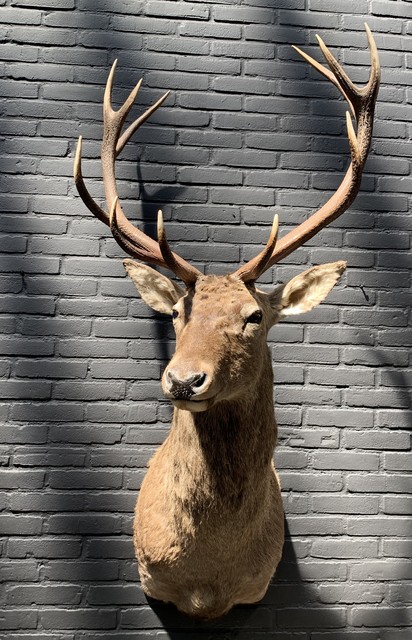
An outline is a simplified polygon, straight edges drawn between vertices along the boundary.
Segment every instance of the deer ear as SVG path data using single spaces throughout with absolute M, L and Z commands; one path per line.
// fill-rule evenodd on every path
M 320 265 L 311 268 L 295 277 L 286 284 L 279 287 L 268 296 L 273 310 L 277 313 L 280 318 L 306 312 L 320 304 L 327 296 L 341 276 L 346 267 L 346 262 L 342 261 Z
M 185 295 L 185 291 L 181 287 L 159 272 L 144 264 L 135 262 L 126 258 L 123 262 L 126 271 L 134 283 L 142 299 L 153 309 L 159 312 L 171 315 L 173 307 L 180 298 Z

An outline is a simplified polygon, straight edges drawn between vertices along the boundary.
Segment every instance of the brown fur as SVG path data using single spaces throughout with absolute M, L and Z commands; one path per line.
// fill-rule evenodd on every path
M 183 374 L 199 371 L 208 372 L 210 383 L 204 393 L 205 406 L 198 410 L 191 401 L 176 401 L 170 434 L 152 459 L 137 502 L 134 526 L 134 540 L 143 589 L 150 597 L 173 603 L 185 614 L 206 618 L 217 618 L 239 603 L 254 603 L 262 598 L 281 557 L 284 538 L 284 518 L 279 484 L 272 462 L 277 433 L 272 396 L 273 380 L 270 355 L 266 342 L 267 331 L 290 307 L 295 314 L 297 304 L 310 300 L 305 310 L 319 303 L 317 288 L 322 287 L 322 300 L 344 270 L 341 262 L 306 272 L 268 295 L 249 287 L 234 276 L 210 276 L 199 278 L 195 288 L 182 297 L 176 292 L 174 308 L 180 312 L 175 322 L 176 351 L 164 374 L 163 387 L 168 396 L 165 376 L 170 368 Z M 140 290 L 142 278 L 149 268 L 128 262 L 128 271 Z M 155 289 L 162 300 L 154 303 L 154 288 L 150 294 L 150 304 L 155 308 L 164 303 L 165 277 L 158 274 L 160 285 Z M 256 308 L 263 312 L 262 324 L 247 324 L 246 319 Z

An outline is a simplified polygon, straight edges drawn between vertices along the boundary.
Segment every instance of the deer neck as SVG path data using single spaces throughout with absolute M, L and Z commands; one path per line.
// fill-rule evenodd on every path
M 221 402 L 205 412 L 195 413 L 175 409 L 173 419 L 171 432 L 168 440 L 173 452 L 173 464 L 175 481 L 179 486 L 179 492 L 195 493 L 206 501 L 210 498 L 213 504 L 237 502 L 247 498 L 248 492 L 256 493 L 262 484 L 267 486 L 271 472 L 271 462 L 276 439 L 276 426 L 273 403 L 273 375 L 268 351 L 262 370 L 255 383 L 241 399 Z

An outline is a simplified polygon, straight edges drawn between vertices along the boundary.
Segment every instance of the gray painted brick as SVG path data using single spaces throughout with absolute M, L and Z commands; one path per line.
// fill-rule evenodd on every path
M 217 21 L 248 23 L 252 22 L 266 24 L 273 21 L 273 13 L 268 9 L 258 9 L 250 7 L 235 7 L 234 9 L 230 7 L 216 6 L 214 9 L 213 16 L 216 22 Z
M 306 516 L 294 516 L 287 519 L 291 535 L 325 535 L 329 534 L 333 531 L 337 535 L 342 534 L 344 522 L 342 518 L 323 516 L 314 516 L 310 517 Z M 324 564 L 317 562 L 304 565 L 301 567 L 310 575 L 314 574 L 312 579 L 330 579 L 334 577 L 346 578 L 346 566 L 335 564 L 332 568 L 332 564 L 324 563 Z
M 34 426 L 29 424 L 29 425 L 12 426 L 6 425 L 2 425 L 2 437 L 5 443 L 43 443 L 47 441 L 47 427 L 44 425 L 38 425 Z
M 63 336 L 82 335 L 86 336 L 90 334 L 91 326 L 91 320 L 74 320 L 63 318 L 44 319 L 30 318 L 23 318 L 21 325 L 23 335 L 52 336 Z
M 311 367 L 309 371 L 309 382 L 313 384 L 340 386 L 373 386 L 375 376 L 374 371 L 367 369 L 357 369 L 353 367 L 349 367 L 345 369 L 332 369 L 327 367 L 319 368 Z
M 109 535 L 120 532 L 120 521 L 119 517 L 103 515 L 86 514 L 78 515 L 65 514 L 63 515 L 53 515 L 49 517 L 47 528 L 49 534 L 69 534 L 92 535 L 97 531 L 104 535 Z
M 388 410 L 377 411 L 377 422 L 378 426 L 391 428 L 398 429 L 410 429 L 412 418 L 412 411 Z
M 407 537 L 410 535 L 410 526 L 408 529 L 408 524 L 410 524 L 410 518 L 399 516 L 386 517 L 378 516 L 380 517 L 358 518 L 349 521 L 348 526 L 348 533 L 355 536 L 359 535 L 363 536 L 368 535 Z M 397 579 L 410 578 L 411 566 L 406 563 L 401 564 L 386 560 L 385 562 L 381 561 L 365 564 L 362 569 L 358 564 L 353 567 L 353 577 L 355 580 L 358 575 L 362 580 L 377 580 L 386 579 L 384 576 L 391 580 Z
M 344 443 L 346 448 L 386 450 L 390 449 L 409 450 L 410 446 L 409 434 L 403 433 L 383 431 L 379 432 L 373 431 L 372 433 L 368 431 L 349 430 L 345 430 L 344 439 Z
M 384 586 L 379 584 L 364 583 L 330 584 L 320 585 L 320 598 L 322 602 L 340 604 L 346 603 L 350 604 L 363 602 L 372 603 L 378 603 L 382 601 L 384 597 Z M 359 549 L 362 549 L 362 545 L 359 543 Z
M 378 549 L 378 541 L 373 539 L 366 539 L 364 540 L 347 538 L 338 540 L 328 539 L 320 539 L 314 540 L 311 549 L 311 556 L 327 559 L 334 558 L 356 558 L 373 557 L 377 555 Z M 346 593 L 350 598 L 350 588 L 346 585 L 328 585 L 331 589 L 332 593 L 337 593 L 341 596 Z M 329 600 L 325 601 L 334 602 L 338 602 L 331 595 Z M 328 597 L 326 586 L 323 589 L 325 597 Z M 382 589 L 379 589 L 380 600 L 383 596 Z M 357 601 L 349 598 L 348 602 L 352 602 Z M 362 585 L 365 587 L 370 588 L 370 585 Z
M 402 17 L 409 18 L 411 17 L 407 3 L 400 3 L 396 7 L 392 7 L 386 3 L 376 0 L 374 0 L 371 5 L 372 13 L 376 15 Z
M 116 609 L 110 609 L 101 610 L 93 609 L 82 609 L 78 608 L 75 610 L 52 608 L 54 609 L 43 609 L 39 615 L 40 621 L 45 629 L 75 629 L 79 628 L 88 629 L 114 629 L 116 625 Z
M 388 453 L 384 455 L 384 468 L 389 470 L 398 471 L 412 471 L 412 461 L 410 457 L 407 453 Z
M 368 344 L 372 345 L 374 342 L 374 338 L 370 330 L 353 328 L 339 327 L 329 327 L 326 329 L 323 327 L 309 327 L 308 332 L 309 338 L 312 343 L 329 344 Z
M 12 560 L 8 560 L 7 562 L 2 561 L 0 564 L 0 575 L 3 581 L 31 582 L 38 580 L 38 563 L 31 560 L 21 562 Z M 22 538 L 23 544 L 25 539 Z
M 106 511 L 110 512 L 115 511 L 132 514 L 134 511 L 136 499 L 132 492 L 129 491 L 125 492 L 121 492 L 117 491 L 112 493 L 107 492 L 101 493 L 97 495 L 93 494 L 90 504 L 91 508 L 101 511 Z
M 19 585 L 21 586 L 12 587 L 8 590 L 7 599 L 7 603 L 11 605 L 28 604 L 79 604 L 81 596 L 81 592 L 80 587 L 68 586 L 35 586 Z
M 21 398 L 28 399 L 30 398 L 35 399 L 46 399 L 50 397 L 51 389 L 51 384 L 46 382 L 21 381 L 17 380 L 6 380 L 4 381 L 0 381 L 0 393 L 3 399 Z
M 44 24 L 49 26 L 72 27 L 84 27 L 95 28 L 99 27 L 103 29 L 108 27 L 109 21 L 109 17 L 96 13 L 88 13 L 87 18 L 79 14 L 69 11 L 56 11 L 54 12 L 50 12 L 44 16 Z M 70 0 L 66 0 L 65 6 L 59 4 L 59 9 L 72 8 L 74 3 Z M 52 8 L 57 8 L 53 4 L 51 0 L 47 0 L 44 6 L 48 4 Z
M 337 496 L 315 496 L 313 499 L 313 510 L 317 513 L 336 513 L 361 514 L 374 514 L 378 513 L 379 507 L 379 501 L 377 496 L 369 496 L 360 498 L 356 498 L 352 496 Z
M 209 15 L 209 11 L 208 7 L 203 7 L 194 3 L 174 3 L 158 1 L 151 1 L 146 4 L 145 11 L 146 15 L 153 16 L 161 16 L 198 19 L 207 19 Z
M 5 7 L 2 11 L 2 24 L 22 24 L 27 25 L 31 24 L 35 25 L 39 25 L 41 22 L 42 15 L 40 11 L 32 10 L 18 9 L 10 7 Z M 33 7 L 35 4 L 34 2 L 31 6 Z M 24 4 L 22 3 L 16 3 L 19 4 Z
M 379 354 L 375 349 L 360 347 L 348 347 L 343 350 L 342 360 L 344 364 L 351 365 L 355 365 L 378 366 L 395 366 L 404 367 L 408 365 L 408 353 L 404 350 L 392 348 L 389 352 L 382 349 L 379 350 Z
M 184 36 L 220 38 L 225 39 L 241 39 L 241 26 L 226 23 L 222 24 L 218 24 L 211 22 L 206 23 L 202 22 L 198 23 L 194 22 L 188 22 L 180 25 L 180 34 Z
M 378 561 L 365 563 L 364 572 L 361 571 L 361 565 L 354 563 L 352 570 L 352 578 L 356 580 L 362 572 L 364 575 L 363 580 L 373 580 L 377 578 L 380 580 L 398 580 L 402 578 L 402 576 L 410 576 L 411 562 L 398 560 L 391 563 L 386 560 L 380 560 Z
M 297 428 L 286 428 L 283 423 L 280 435 L 280 442 L 284 439 L 288 446 L 294 447 L 315 448 L 339 448 L 339 430 L 334 428 L 312 429 L 307 429 L 300 426 Z
M 97 538 L 89 540 L 87 547 L 87 556 L 90 558 L 122 558 L 131 559 L 134 557 L 133 552 L 133 546 L 129 538 L 125 539 L 120 537 L 111 537 L 107 538 Z M 91 587 L 91 592 L 95 589 L 97 594 L 99 592 L 97 587 Z M 124 584 L 120 586 L 124 589 Z
M 64 504 L 62 505 L 61 495 L 56 495 L 41 493 L 37 493 L 32 492 L 24 495 L 19 495 L 12 496 L 10 503 L 10 507 L 13 512 L 31 512 L 39 511 L 46 512 L 75 511 L 84 508 L 85 498 L 81 493 L 79 496 L 71 495 L 69 499 L 65 498 Z
M 43 536 L 39 539 L 26 537 L 25 539 L 17 538 L 10 538 L 8 542 L 8 553 L 11 558 L 27 558 L 31 556 L 44 559 L 57 558 L 72 558 L 80 556 L 81 550 L 81 540 L 73 538 L 50 538 Z M 30 575 L 28 580 L 31 580 Z
M 30 296 L 24 297 L 26 296 L 20 295 L 19 297 L 15 296 L 3 296 L 0 302 L 0 312 L 20 314 L 21 313 L 43 315 L 52 315 L 55 310 L 55 306 L 54 299 L 50 297 Z
M 45 574 L 48 580 L 65 581 L 78 581 L 89 580 L 98 581 L 117 580 L 119 571 L 117 562 L 106 561 L 103 566 L 100 562 L 88 561 L 80 563 L 77 561 L 68 561 L 62 562 L 57 560 L 46 563 L 45 570 Z
M 128 360 L 123 361 L 121 360 L 97 360 L 92 362 L 91 361 L 90 370 L 92 378 L 98 378 L 111 379 L 120 375 L 125 379 L 134 379 L 138 378 L 137 366 L 135 362 Z M 155 376 L 159 369 L 158 366 L 152 363 L 147 363 L 146 372 L 146 377 L 151 377 Z M 110 367 L 111 372 L 107 371 Z M 151 371 L 152 376 L 149 375 Z
M 89 421 L 93 422 L 104 423 L 106 422 L 111 423 L 115 422 L 130 423 L 141 423 L 154 422 L 156 419 L 156 409 L 155 405 L 147 404 L 123 404 L 114 403 L 104 403 L 89 405 L 86 409 L 86 416 Z
M 3 535 L 39 535 L 42 529 L 42 518 L 37 516 L 5 515 L 2 518 L 2 531 Z
M 29 489 L 41 488 L 43 485 L 45 475 L 43 471 L 10 470 L 0 470 L 0 488 L 9 489 Z
M 375 492 L 406 493 L 410 491 L 410 481 L 408 476 L 400 474 L 380 475 L 369 474 L 366 476 L 352 474 L 348 476 L 347 485 L 349 491 L 358 492 L 366 492 L 370 491 Z
M 353 629 L 350 631 L 344 631 L 334 630 L 328 633 L 327 632 L 315 633 L 313 635 L 313 640 L 376 640 L 376 633 L 373 631 L 356 630 L 355 632 Z
M 57 489 L 80 488 L 109 488 L 113 489 L 121 487 L 121 473 L 114 471 L 95 471 L 78 470 L 74 471 L 52 471 L 50 474 L 50 486 Z
M 400 539 L 388 538 L 383 541 L 383 556 L 410 558 L 411 539 Z M 394 587 L 395 592 L 396 591 L 397 587 Z
M 99 253 L 98 247 L 96 243 L 90 240 L 77 240 L 75 244 L 72 241 L 61 238 L 51 240 L 49 239 L 38 238 L 33 238 L 31 245 L 31 250 L 33 253 L 50 254 L 73 255 L 84 255 L 88 256 L 93 255 L 98 255 Z
M 43 403 L 32 403 L 28 404 L 18 403 L 14 403 L 11 409 L 11 416 L 12 420 L 20 421 L 47 422 L 70 422 L 83 419 L 84 411 L 84 407 L 80 404 L 69 403 L 57 404 L 48 403 L 47 405 Z
M 394 390 L 388 391 L 380 389 L 373 390 L 371 389 L 363 389 L 362 391 L 357 389 L 345 391 L 346 401 L 349 406 L 372 407 L 402 407 L 409 408 L 410 400 L 409 394 L 402 392 L 395 393 Z
M 29 448 L 21 447 L 15 452 L 14 461 L 16 466 L 39 466 L 43 467 L 48 466 L 58 467 L 63 466 L 84 466 L 86 454 L 82 449 L 71 449 L 70 452 L 65 449 L 51 446 L 46 449 L 42 447 L 35 447 L 31 445 Z
M 26 360 L 17 360 L 15 368 L 15 373 L 18 377 L 41 378 L 85 378 L 87 371 L 87 363 L 80 361 L 76 361 L 58 360 L 57 358 L 53 360 L 34 360 L 30 359 Z
M 393 601 L 398 602 L 411 602 L 411 584 L 405 584 L 401 585 L 395 585 L 389 589 L 393 597 Z
M 305 629 L 316 628 L 320 626 L 328 628 L 337 628 L 345 626 L 346 613 L 344 607 L 337 607 L 326 610 L 319 608 L 313 608 L 307 607 L 303 612 L 302 609 L 285 609 L 278 612 L 277 617 L 278 623 L 281 628 L 301 628 Z
M 354 626 L 371 627 L 380 627 L 383 625 L 397 625 L 409 627 L 412 621 L 412 608 L 409 607 L 402 609 L 394 607 L 389 608 L 387 607 L 357 607 L 352 610 L 350 614 L 351 621 Z
M 108 425 L 101 425 L 71 426 L 69 431 L 66 426 L 57 426 L 51 425 L 50 430 L 50 438 L 52 442 L 86 443 L 90 444 L 101 443 L 107 443 L 112 444 L 121 441 L 121 430 L 120 425 L 116 426 Z
M 37 627 L 38 619 L 37 611 L 26 609 L 21 609 L 17 611 L 3 611 L 0 623 L 0 629 L 6 630 L 7 629 L 14 629 L 18 630 L 23 629 L 34 629 Z
M 73 358 L 79 357 L 124 358 L 127 356 L 127 341 L 119 339 L 109 340 L 106 338 L 102 339 L 96 338 L 80 339 L 75 338 L 69 339 L 58 340 L 56 347 L 56 353 L 64 357 Z M 68 368 L 70 370 L 70 361 Z M 65 375 L 64 377 L 69 377 Z
M 9 256 L 7 257 L 0 257 L 0 269 L 4 272 L 13 272 L 36 273 L 57 274 L 59 271 L 59 265 L 60 261 L 57 257 L 49 258 L 31 257 Z
M 233 74 L 239 73 L 241 64 L 239 60 L 226 58 L 225 60 L 218 57 L 209 56 L 206 58 L 200 58 L 196 56 L 186 56 L 177 59 L 177 69 L 182 71 L 206 73 Z
M 130 0 L 119 0 L 115 7 L 112 7 L 109 0 L 99 0 L 99 10 L 104 11 L 109 11 L 115 13 L 122 13 L 130 14 L 134 15 L 136 13 L 140 15 L 142 13 L 143 3 L 139 1 L 135 2 L 130 2 Z M 87 12 L 90 10 L 90 2 L 87 0 L 79 0 L 78 4 L 81 9 Z
M 104 452 L 97 452 L 92 455 L 91 464 L 92 466 L 103 467 L 141 467 L 145 465 L 148 459 L 153 456 L 154 450 L 150 449 L 142 448 L 137 451 L 130 447 L 123 450 L 118 448 L 114 451 L 109 449 Z
M 41 9 L 55 7 L 53 0 L 17 0 L 12 4 L 19 6 L 37 7 Z M 74 8 L 74 0 L 63 0 L 59 4 L 59 10 L 66 10 Z
M 112 382 L 108 383 L 85 382 L 73 382 L 69 383 L 65 382 L 57 383 L 54 387 L 52 395 L 55 399 L 84 400 L 120 400 L 124 398 L 125 394 L 125 382 L 116 383 Z
M 366 6 L 349 0 L 336 12 L 326 0 L 246 0 L 241 1 L 129 0 L 61 0 L 57 9 L 52 0 L 1 0 L 4 80 L 0 81 L 3 141 L 0 253 L 1 326 L 0 483 L 1 577 L 8 583 L 3 595 L 3 633 L 8 640 L 120 640 L 160 638 L 203 640 L 206 636 L 261 640 L 269 636 L 279 640 L 410 640 L 410 493 L 410 333 L 407 322 L 410 304 L 410 178 L 411 23 L 408 3 L 374 0 Z M 132 510 L 149 458 L 168 433 L 172 407 L 161 395 L 160 373 L 175 346 L 171 325 L 140 301 L 121 264 L 122 251 L 76 196 L 71 176 L 75 139 L 80 131 L 86 137 L 84 170 L 91 193 L 103 200 L 100 170 L 101 105 L 108 68 L 115 57 L 120 59 L 113 104 L 125 100 L 134 77 L 145 79 L 134 111 L 136 117 L 168 87 L 174 93 L 129 144 L 116 164 L 123 206 L 154 237 L 156 206 L 164 207 L 172 245 L 207 272 L 224 272 L 255 255 L 265 243 L 274 208 L 281 212 L 281 236 L 305 219 L 338 185 L 349 159 L 342 103 L 336 92 L 289 47 L 293 42 L 321 60 L 314 33 L 319 33 L 359 85 L 367 81 L 369 60 L 363 21 L 374 31 L 382 62 L 382 78 L 372 150 L 360 194 L 351 210 L 261 280 L 266 285 L 283 282 L 315 263 L 348 260 L 346 278 L 319 309 L 281 325 L 269 335 L 275 369 L 279 447 L 276 455 L 290 535 L 279 571 L 264 601 L 251 610 L 241 607 L 216 625 L 185 620 L 165 606 L 162 615 L 153 614 L 140 590 L 131 534 Z
M 313 465 L 315 469 L 333 469 L 356 470 L 377 470 L 379 466 L 379 457 L 377 454 L 365 453 L 354 453 L 342 452 L 338 453 L 332 452 L 322 452 L 314 453 L 314 460 Z
M 383 509 L 384 513 L 393 514 L 410 515 L 412 510 L 412 499 L 410 496 L 406 497 L 400 496 L 391 496 L 390 498 L 388 497 L 384 498 Z

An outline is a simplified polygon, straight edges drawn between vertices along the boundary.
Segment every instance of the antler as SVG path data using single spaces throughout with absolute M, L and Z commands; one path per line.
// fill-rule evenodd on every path
M 351 163 L 337 191 L 323 206 L 308 219 L 277 242 L 278 221 L 275 215 L 269 240 L 260 254 L 241 267 L 234 273 L 245 282 L 253 282 L 267 269 L 303 244 L 340 215 L 350 206 L 359 191 L 363 169 L 371 143 L 374 111 L 380 80 L 380 65 L 376 46 L 370 28 L 365 24 L 371 57 L 371 68 L 369 80 L 366 86 L 361 88 L 355 86 L 318 35 L 318 41 L 329 68 L 322 65 L 298 48 L 293 47 L 312 66 L 337 87 L 347 102 L 356 121 L 357 131 L 353 127 L 350 113 L 346 111 L 346 121 L 351 154 Z M 167 98 L 169 91 L 150 107 L 121 134 L 122 128 L 140 87 L 141 80 L 118 111 L 114 111 L 111 105 L 113 79 L 117 61 L 115 60 L 107 81 L 103 104 L 104 124 L 102 147 L 102 169 L 108 213 L 99 206 L 90 195 L 82 178 L 81 163 L 82 137 L 78 142 L 74 166 L 74 178 L 77 189 L 84 203 L 96 217 L 110 227 L 116 241 L 130 256 L 170 269 L 189 286 L 193 285 L 201 274 L 198 270 L 172 251 L 167 242 L 161 210 L 158 215 L 158 243 L 128 221 L 119 203 L 115 173 L 115 159 L 133 134 Z
M 371 55 L 371 68 L 369 80 L 366 86 L 359 88 L 355 86 L 318 35 L 317 37 L 320 47 L 328 65 L 329 69 L 322 65 L 298 48 L 293 47 L 306 61 L 337 87 L 347 102 L 357 124 L 357 132 L 355 133 L 350 114 L 346 111 L 346 121 L 351 154 L 351 163 L 339 187 L 332 197 L 316 212 L 308 219 L 287 234 L 276 243 L 271 256 L 265 263 L 259 274 L 288 255 L 315 235 L 323 228 L 343 213 L 351 204 L 359 191 L 363 169 L 371 143 L 373 124 L 374 110 L 379 87 L 380 75 L 380 67 L 378 54 L 375 42 L 369 27 L 365 24 L 369 48 Z M 254 264 L 258 256 L 239 268 L 235 273 L 247 283 L 257 278 Z
M 157 102 L 150 107 L 126 129 L 121 136 L 121 131 L 127 116 L 133 104 L 141 84 L 140 80 L 120 109 L 114 112 L 111 103 L 111 98 L 113 79 L 117 61 L 115 61 L 111 69 L 106 85 L 103 107 L 104 124 L 101 156 L 103 181 L 105 189 L 106 203 L 110 213 L 103 210 L 91 197 L 86 187 L 82 176 L 81 165 L 82 140 L 80 136 L 77 146 L 74 165 L 74 178 L 78 193 L 89 210 L 100 220 L 109 226 L 116 241 L 127 253 L 133 257 L 170 269 L 188 286 L 192 285 L 201 273 L 177 254 L 172 253 L 168 244 L 163 227 L 157 242 L 135 227 L 126 217 L 119 203 L 115 173 L 115 159 L 133 134 L 165 100 L 170 92 L 166 92 Z

